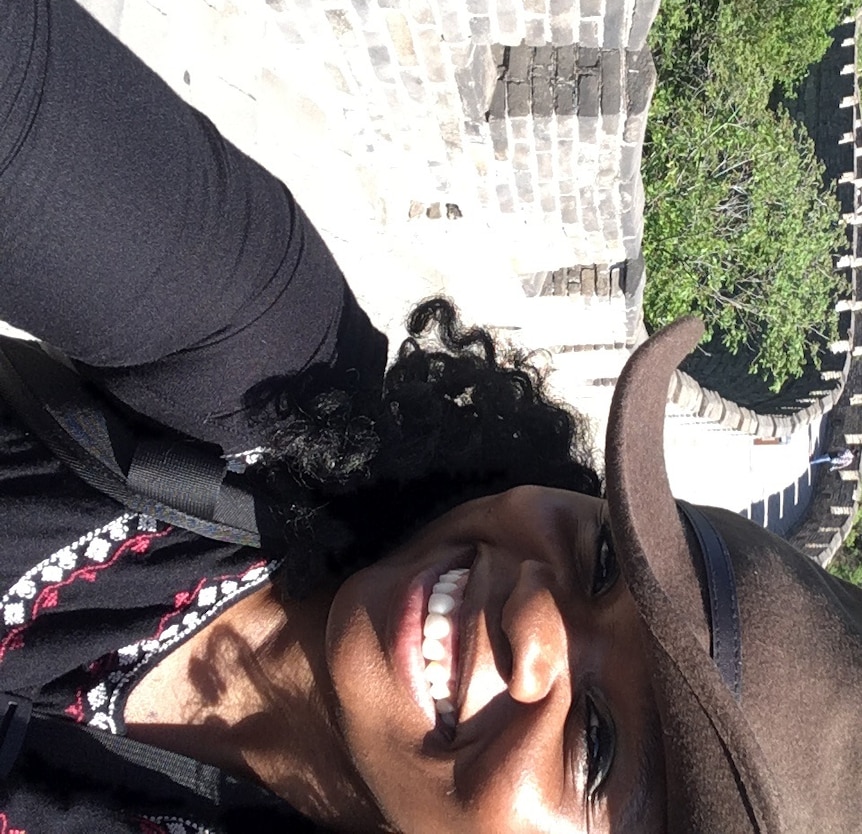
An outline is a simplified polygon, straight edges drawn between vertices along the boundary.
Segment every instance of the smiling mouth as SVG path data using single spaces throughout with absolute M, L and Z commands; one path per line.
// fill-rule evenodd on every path
M 424 676 L 440 722 L 449 729 L 454 729 L 457 723 L 458 704 L 456 699 L 457 685 L 458 626 L 460 609 L 464 598 L 464 591 L 469 575 L 469 569 L 462 568 L 448 571 L 442 574 L 432 588 L 423 625 L 422 655 L 426 662 Z

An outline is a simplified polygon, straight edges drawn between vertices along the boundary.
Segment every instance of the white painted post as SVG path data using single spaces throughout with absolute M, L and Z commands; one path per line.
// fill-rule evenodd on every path
M 858 257 L 848 254 L 847 254 L 838 259 L 837 266 L 838 269 L 851 269 L 862 268 L 862 257 Z

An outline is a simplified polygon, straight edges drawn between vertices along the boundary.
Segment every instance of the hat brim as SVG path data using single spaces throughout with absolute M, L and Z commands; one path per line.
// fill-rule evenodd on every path
M 606 447 L 606 482 L 612 533 L 621 569 L 644 623 L 651 649 L 651 681 L 663 729 L 667 793 L 668 831 L 713 832 L 782 831 L 778 803 L 765 758 L 736 698 L 727 686 L 710 655 L 710 612 L 706 605 L 701 556 L 688 531 L 669 486 L 664 461 L 664 424 L 669 382 L 677 365 L 696 345 L 704 329 L 698 319 L 680 319 L 652 337 L 633 354 L 620 376 L 611 406 Z

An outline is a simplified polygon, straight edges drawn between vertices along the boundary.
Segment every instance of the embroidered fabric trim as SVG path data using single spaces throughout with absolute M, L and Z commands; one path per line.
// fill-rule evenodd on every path
M 116 653 L 117 668 L 83 694 L 86 702 L 92 712 L 85 719 L 89 725 L 115 734 L 124 731 L 121 713 L 126 696 L 134 684 L 159 657 L 166 654 L 182 641 L 207 624 L 238 597 L 246 594 L 264 583 L 275 568 L 276 563 L 254 565 L 239 576 L 226 576 L 202 580 L 190 594 L 177 594 L 177 609 L 162 620 L 153 637 L 144 639 L 121 648 Z

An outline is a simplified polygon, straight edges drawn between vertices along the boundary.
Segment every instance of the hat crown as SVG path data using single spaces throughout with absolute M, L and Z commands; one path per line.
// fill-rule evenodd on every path
M 728 545 L 737 577 L 743 651 L 743 683 L 740 709 L 765 755 L 781 804 L 781 816 L 790 831 L 858 831 L 862 817 L 862 733 L 858 732 L 862 709 L 862 590 L 828 574 L 785 541 L 727 511 L 710 508 L 706 510 Z

